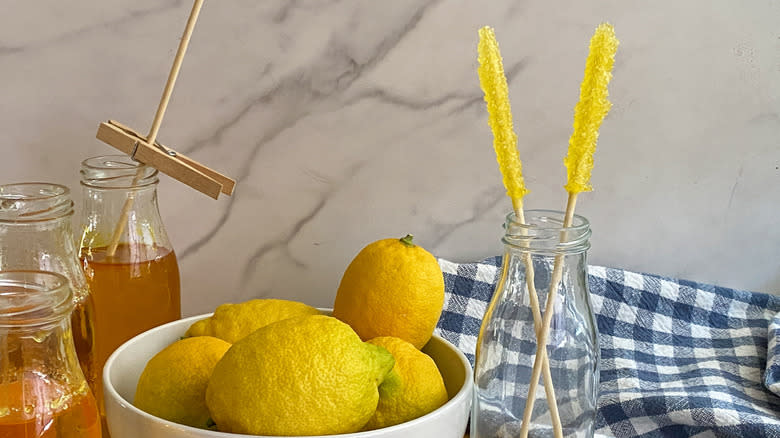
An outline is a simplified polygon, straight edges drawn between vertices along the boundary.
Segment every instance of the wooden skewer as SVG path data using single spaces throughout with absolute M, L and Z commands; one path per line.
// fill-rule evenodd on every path
M 529 386 L 520 434 L 520 438 L 527 438 L 529 430 L 531 417 L 535 400 L 535 393 L 546 356 L 546 345 L 549 334 L 552 317 L 554 313 L 554 304 L 557 297 L 558 285 L 561 281 L 563 266 L 563 254 L 558 254 L 555 258 L 554 266 L 548 293 L 544 316 L 542 323 L 541 331 L 538 335 L 537 352 L 535 359 Z M 569 193 L 565 215 L 560 238 L 561 243 L 565 241 L 567 237 L 566 230 L 572 225 L 577 196 L 577 193 Z
M 479 30 L 478 58 L 480 65 L 478 72 L 480 83 L 485 95 L 489 117 L 489 124 L 494 135 L 494 148 L 507 192 L 512 202 L 516 220 L 525 225 L 522 197 L 527 193 L 522 176 L 522 167 L 517 149 L 517 137 L 514 133 L 506 77 L 503 67 L 503 63 L 493 29 L 486 26 Z M 526 281 L 534 319 L 535 335 L 538 341 L 539 328 L 541 327 L 541 315 L 535 287 L 533 265 L 530 255 L 527 251 L 522 259 L 526 266 Z M 562 429 L 548 361 L 544 355 L 545 387 L 556 438 L 562 438 Z M 500 294 L 494 294 L 486 310 L 486 314 L 492 314 L 497 303 L 501 299 Z M 483 334 L 485 327 L 484 317 L 477 339 L 478 346 L 482 346 Z M 502 283 L 509 274 L 505 271 L 502 279 Z M 524 234 L 528 230 L 521 228 Z M 480 353 L 478 348 L 475 355 Z M 509 267 L 506 261 L 504 266 Z
M 201 9 L 204 0 L 195 0 L 194 4 L 182 37 L 170 72 L 149 133 L 146 139 L 150 145 L 155 145 L 156 139 L 174 87 L 184 57 Z M 113 233 L 111 241 L 107 249 L 107 256 L 112 257 L 115 255 L 120 239 L 134 202 L 134 193 L 130 192 L 122 208 L 119 219 Z M 137 184 L 144 174 L 145 167 L 141 166 L 133 179 L 133 185 Z
M 562 426 L 559 414 L 549 362 L 546 353 L 546 349 L 542 349 L 543 361 L 542 367 L 545 391 L 550 411 L 552 425 L 555 438 L 563 438 Z M 538 341 L 543 322 L 537 292 L 535 286 L 535 278 L 533 265 L 530 253 L 523 254 L 523 260 L 526 267 L 526 284 L 528 291 L 530 304 L 532 311 L 536 336 Z M 522 198 L 512 199 L 513 207 L 517 221 L 522 225 L 526 225 Z M 496 293 L 489 303 L 485 314 L 491 314 L 500 297 Z M 478 334 L 477 345 L 482 345 L 483 332 L 485 328 L 483 324 Z M 479 362 L 479 350 L 475 351 L 475 363 Z M 521 227 L 521 233 L 527 236 L 527 230 Z
M 543 321 L 539 304 L 537 291 L 535 287 L 535 273 L 530 252 L 526 252 L 523 257 L 526 268 L 526 282 L 528 290 L 530 303 L 534 320 L 535 331 L 537 339 L 537 351 L 539 351 L 542 357 L 542 368 L 544 383 L 544 387 L 550 412 L 554 435 L 555 438 L 563 438 L 562 426 L 558 409 L 557 400 L 554 389 L 552 377 L 546 348 L 539 348 L 547 345 L 541 343 L 540 335 L 543 325 Z M 521 225 L 525 223 L 524 211 L 521 199 L 515 209 L 515 213 Z M 521 227 L 521 233 L 527 236 L 527 230 Z

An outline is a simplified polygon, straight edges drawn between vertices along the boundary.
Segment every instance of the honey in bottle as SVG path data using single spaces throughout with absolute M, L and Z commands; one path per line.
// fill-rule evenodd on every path
M 94 301 L 95 311 L 95 344 L 96 364 L 101 369 L 113 351 L 129 339 L 153 327 L 179 319 L 181 315 L 179 271 L 175 253 L 169 241 L 159 213 L 157 198 L 158 173 L 156 169 L 141 164 L 123 155 L 93 157 L 82 162 L 81 177 L 84 198 L 80 259 Z M 102 385 L 97 385 L 96 394 L 99 406 L 104 416 Z
M 68 187 L 49 183 L 17 183 L 0 185 L 0 271 L 13 270 L 39 270 L 56 272 L 65 276 L 69 281 L 73 299 L 73 309 L 70 314 L 73 340 L 80 366 L 88 384 L 94 391 L 100 380 L 100 370 L 96 363 L 93 300 L 78 259 L 72 228 L 74 206 Z
M 74 306 L 69 280 L 64 276 L 50 272 L 26 270 L 0 271 L 0 438 L 101 438 L 101 424 L 96 402 L 81 370 L 76 354 L 69 317 Z

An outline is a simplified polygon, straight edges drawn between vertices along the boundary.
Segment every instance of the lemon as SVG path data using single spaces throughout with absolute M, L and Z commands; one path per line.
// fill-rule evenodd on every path
M 392 336 L 406 340 L 419 349 L 423 347 L 430 338 L 441 314 L 444 300 L 444 284 L 443 275 L 436 258 L 423 248 L 412 243 L 412 235 L 399 239 L 386 239 L 373 242 L 360 251 L 347 268 L 340 283 L 334 303 L 333 315 L 351 326 L 365 340 L 381 336 Z
M 205 395 L 208 381 L 215 366 L 232 344 L 213 337 L 202 336 L 180 340 L 168 346 L 149 360 L 138 381 L 134 402 L 135 406 L 150 414 L 177 423 L 202 428 L 208 428 L 209 414 L 205 402 Z
M 219 305 L 212 316 L 194 323 L 187 331 L 185 336 L 213 336 L 234 344 L 245 336 L 260 328 L 277 321 L 300 315 L 314 315 L 320 313 L 317 309 L 299 302 L 275 299 L 255 299 L 238 304 L 230 303 Z
M 216 366 L 209 382 L 206 397 L 207 406 L 219 431 L 260 435 L 327 435 L 359 431 L 368 421 L 375 411 L 379 398 L 378 387 L 392 368 L 395 360 L 386 349 L 363 342 L 349 326 L 334 318 L 322 315 L 289 318 L 263 327 L 234 344 Z
M 409 421 L 431 412 L 446 403 L 448 399 L 447 391 L 440 373 L 433 359 L 417 349 L 411 344 L 398 338 L 390 337 L 379 337 L 368 341 L 368 343 L 383 347 L 389 351 L 395 358 L 395 364 L 391 372 L 379 388 L 380 399 L 376 411 L 363 430 L 369 430 L 387 427 Z

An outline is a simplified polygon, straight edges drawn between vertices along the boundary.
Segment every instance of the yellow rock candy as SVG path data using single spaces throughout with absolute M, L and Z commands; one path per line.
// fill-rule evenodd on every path
M 564 187 L 571 194 L 593 190 L 589 183 L 593 166 L 593 159 L 601 123 L 611 107 L 608 97 L 608 85 L 612 76 L 611 73 L 618 44 L 612 25 L 604 23 L 597 28 L 590 42 L 590 48 L 580 92 L 580 99 L 575 108 L 573 132 L 569 142 L 569 148 L 564 162 L 567 168 L 567 183 Z
M 494 147 L 497 159 L 503 178 L 503 182 L 509 196 L 515 205 L 528 191 L 525 187 L 522 172 L 522 167 L 517 148 L 517 136 L 514 131 L 508 89 L 501 56 L 496 38 L 493 29 L 486 26 L 479 30 L 478 58 L 479 62 L 478 73 L 489 115 L 489 124 L 494 136 Z

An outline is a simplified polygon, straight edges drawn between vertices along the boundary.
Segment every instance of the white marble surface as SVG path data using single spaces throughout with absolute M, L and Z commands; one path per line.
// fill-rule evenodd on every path
M 330 305 L 343 270 L 362 246 L 375 239 L 414 233 L 418 242 L 439 256 L 464 262 L 500 253 L 501 219 L 511 206 L 501 185 L 476 72 L 477 28 L 494 25 L 504 56 L 528 188 L 527 207 L 562 209 L 564 205 L 565 154 L 590 34 L 601 20 L 613 23 L 621 42 L 610 93 L 615 107 L 602 127 L 593 180 L 595 192 L 581 195 L 577 211 L 592 220 L 591 262 L 759 291 L 780 292 L 780 13 L 780 1 L 606 1 L 368 1 L 224 0 L 206 2 L 159 139 L 240 180 L 234 197 L 213 201 L 165 177 L 160 187 L 161 209 L 182 265 L 184 313 L 208 312 L 218 303 L 260 296 L 295 298 L 320 306 Z M 82 158 L 112 151 L 93 138 L 99 122 L 112 117 L 144 132 L 149 126 L 191 3 L 183 0 L 35 0 L 0 0 L 0 181 L 48 180 L 68 184 L 78 191 L 78 167 Z

